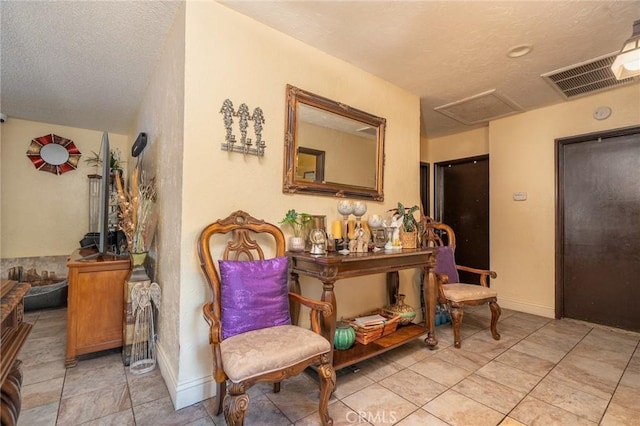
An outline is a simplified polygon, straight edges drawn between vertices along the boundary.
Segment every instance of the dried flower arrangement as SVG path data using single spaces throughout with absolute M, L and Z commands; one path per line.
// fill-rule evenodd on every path
M 144 176 L 144 172 L 141 174 L 137 165 L 132 172 L 130 188 L 128 191 L 124 189 L 120 178 L 116 178 L 116 184 L 120 206 L 120 211 L 119 215 L 120 219 L 119 227 L 124 232 L 127 239 L 128 249 L 130 253 L 140 253 L 148 251 L 152 242 L 155 232 L 158 216 L 156 187 L 154 178 L 147 181 Z

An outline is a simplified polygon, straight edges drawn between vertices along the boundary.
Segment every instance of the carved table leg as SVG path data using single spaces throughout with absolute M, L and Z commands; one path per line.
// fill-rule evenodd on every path
M 332 349 L 333 347 L 336 327 L 337 309 L 337 304 L 334 289 L 335 280 L 331 280 L 323 279 L 323 292 L 321 297 L 321 301 L 328 302 L 332 305 L 332 312 L 330 316 L 323 316 L 323 326 L 322 328 L 324 337 L 330 342 Z M 333 351 L 331 351 L 332 360 L 330 361 L 333 362 Z
M 396 296 L 399 292 L 399 272 L 397 271 L 387 272 L 387 288 L 389 299 L 389 304 L 392 305 L 396 303 Z
M 435 335 L 435 311 L 437 294 L 436 279 L 433 269 L 435 265 L 435 259 L 432 255 L 432 258 L 428 264 L 424 269 L 424 276 L 426 281 L 424 285 L 425 315 L 425 325 L 428 330 L 427 336 L 425 340 L 426 345 L 431 349 L 433 349 L 437 346 L 438 341 Z
M 299 275 L 294 272 L 290 272 L 289 287 L 289 292 L 296 294 L 301 295 L 301 291 L 299 281 Z M 298 325 L 299 321 L 300 306 L 298 302 L 295 302 L 290 304 L 290 314 L 293 325 Z

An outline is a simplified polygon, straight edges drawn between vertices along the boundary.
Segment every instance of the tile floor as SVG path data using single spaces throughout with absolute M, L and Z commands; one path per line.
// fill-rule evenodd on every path
M 437 326 L 438 350 L 427 350 L 421 339 L 339 372 L 338 385 L 330 402 L 330 412 L 336 425 L 545 425 L 640 425 L 640 334 L 569 320 L 554 320 L 504 309 L 499 325 L 501 341 L 493 341 L 488 330 L 490 310 L 485 306 L 465 312 L 462 349 L 452 348 L 452 331 L 449 325 Z M 80 361 L 77 367 L 64 370 L 66 309 L 26 313 L 26 318 L 34 327 L 21 353 L 24 375 L 22 411 L 18 425 L 225 425 L 224 417 L 212 415 L 212 401 L 206 401 L 175 411 L 158 369 L 144 375 L 131 375 L 116 351 Z M 283 383 L 281 393 L 273 394 L 269 385 L 259 385 L 250 390 L 251 403 L 246 420 L 246 425 L 319 425 L 317 410 L 317 387 L 310 375 L 303 374 Z

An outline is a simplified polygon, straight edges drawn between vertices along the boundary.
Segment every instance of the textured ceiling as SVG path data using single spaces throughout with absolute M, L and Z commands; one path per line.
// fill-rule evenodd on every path
M 319 49 L 353 64 L 420 96 L 422 111 L 422 131 L 431 137 L 462 131 L 483 125 L 467 126 L 433 109 L 492 90 L 526 110 L 566 101 L 542 78 L 541 74 L 618 51 L 631 35 L 634 20 L 640 19 L 640 1 L 384 1 L 370 2 L 347 1 L 333 2 L 321 1 L 289 2 L 267 1 L 222 1 L 225 5 Z M 506 56 L 510 47 L 531 44 L 534 50 L 528 55 L 513 59 Z
M 640 1 L 228 1 L 226 6 L 393 83 L 421 97 L 423 134 L 437 136 L 474 128 L 484 124 L 465 125 L 433 109 L 490 91 L 526 110 L 565 101 L 540 75 L 618 51 L 631 34 L 633 21 L 640 18 Z M 0 111 L 8 116 L 87 128 L 123 132 L 128 131 L 160 52 L 166 35 L 180 3 L 168 1 L 68 2 L 25 2 L 0 0 L 2 18 L 1 39 L 1 91 Z M 514 59 L 505 56 L 510 47 L 530 43 L 534 50 L 528 55 Z
M 0 55 L 0 111 L 8 116 L 76 127 L 124 133 L 129 131 L 154 68 L 159 59 L 166 37 L 180 3 L 168 1 L 143 2 L 139 1 L 80 1 L 64 2 L 4 1 L 0 2 L 1 25 Z

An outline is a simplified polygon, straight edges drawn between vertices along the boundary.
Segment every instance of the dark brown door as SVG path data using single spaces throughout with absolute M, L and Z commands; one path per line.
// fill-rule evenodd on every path
M 455 256 L 457 264 L 467 266 L 484 269 L 489 269 L 490 264 L 489 257 L 489 156 L 481 156 L 447 162 L 435 163 L 435 219 L 452 227 L 457 239 Z M 479 283 L 477 274 L 460 272 L 460 281 L 468 283 Z
M 557 142 L 559 207 L 558 212 L 558 275 L 556 313 L 558 317 L 567 317 L 631 330 L 640 331 L 640 127 L 603 134 L 564 139 Z

